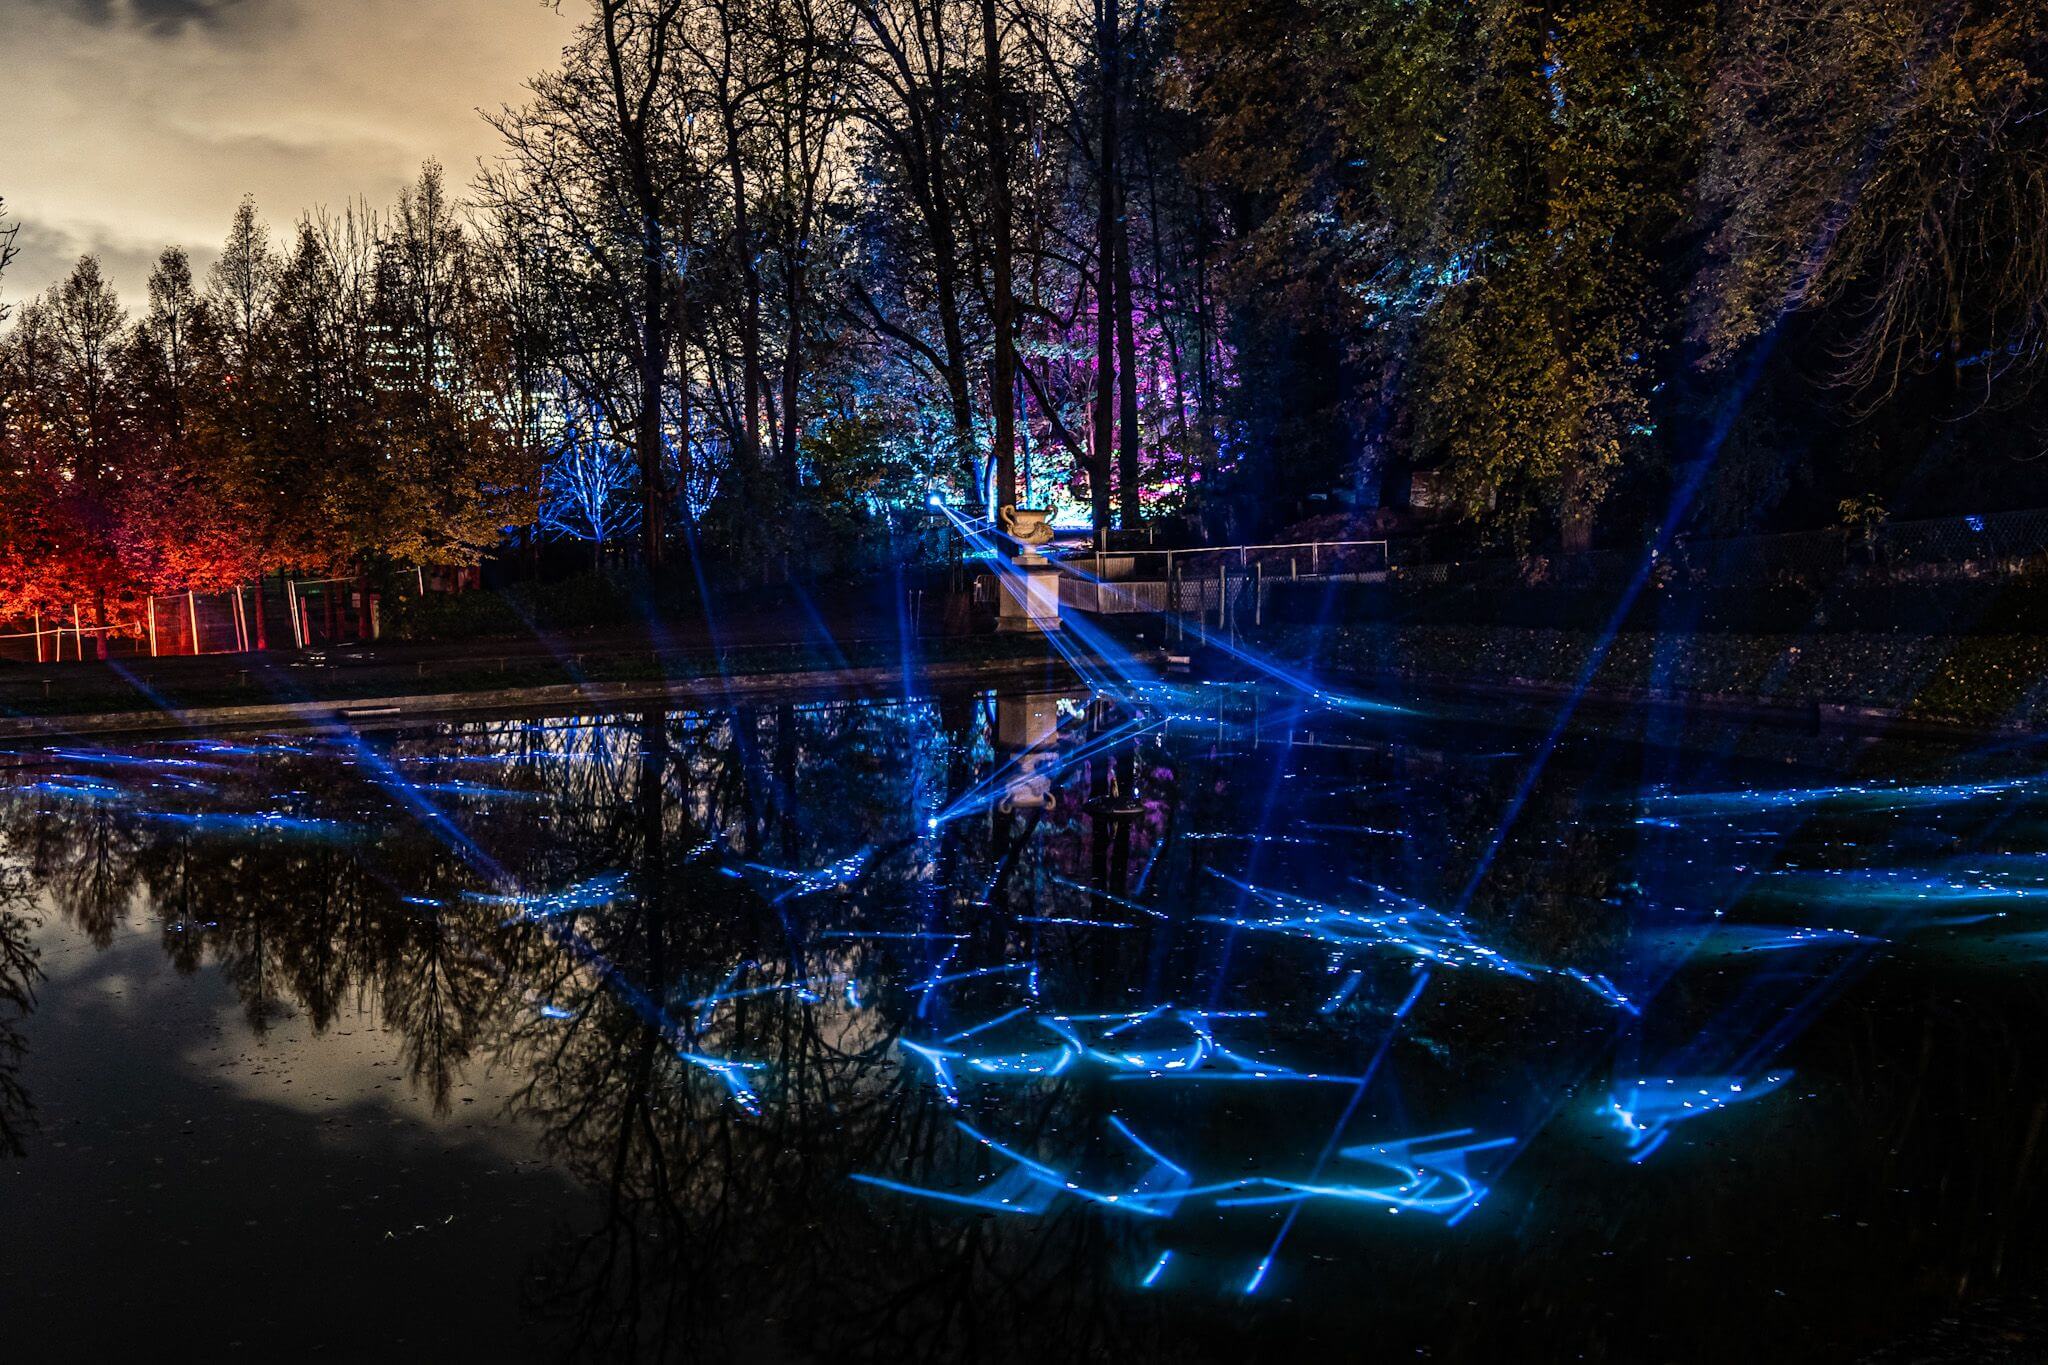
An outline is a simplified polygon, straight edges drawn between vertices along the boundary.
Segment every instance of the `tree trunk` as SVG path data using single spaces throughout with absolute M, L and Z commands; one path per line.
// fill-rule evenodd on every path
M 942 182 L 934 184 L 933 195 L 940 207 L 935 224 L 937 300 L 946 359 L 945 375 L 951 411 L 954 444 L 969 489 L 979 492 L 981 483 L 974 442 L 971 389 L 964 332 L 959 306 L 955 240 L 951 230 L 950 212 L 943 207 L 946 191 Z
M 679 313 L 676 338 L 679 406 L 678 421 L 678 472 L 676 509 L 686 536 L 694 535 L 693 513 L 688 499 L 693 462 L 692 433 L 691 374 L 688 354 L 690 330 L 689 304 L 684 303 Z
M 805 283 L 805 268 L 800 245 L 785 251 L 788 320 L 781 388 L 781 443 L 780 462 L 786 485 L 794 498 L 799 486 L 797 405 L 801 371 L 802 317 Z
M 995 335 L 991 389 L 997 509 L 1017 504 L 1015 409 L 1016 387 L 1012 310 L 1012 212 L 1000 34 L 995 0 L 982 0 L 983 42 L 987 84 L 990 169 L 992 184 L 993 283 L 992 322 Z
M 1096 251 L 1097 370 L 1092 432 L 1091 500 L 1096 546 L 1106 548 L 1111 517 L 1110 486 L 1113 433 L 1115 377 L 1115 301 L 1113 287 L 1116 207 L 1113 187 L 1116 173 L 1117 27 L 1116 0 L 1098 0 L 1097 50 L 1100 73 L 1100 145 L 1098 151 L 1098 211 Z
M 642 303 L 644 312 L 639 381 L 640 405 L 635 441 L 642 505 L 642 554 L 644 566 L 651 574 L 662 566 L 665 538 L 665 499 L 663 487 L 662 394 L 666 365 L 667 339 L 664 278 L 659 225 L 650 215 L 643 220 Z
M 1114 275 L 1119 377 L 1120 458 L 1119 470 L 1120 524 L 1127 532 L 1136 529 L 1142 518 L 1140 499 L 1140 440 L 1131 269 L 1127 216 L 1128 200 L 1121 185 L 1116 185 L 1117 209 L 1114 228 L 1116 250 Z
M 753 260 L 749 211 L 746 204 L 744 175 L 740 165 L 736 131 L 731 131 L 728 115 L 728 160 L 734 196 L 734 225 L 745 293 L 741 327 L 743 427 L 748 456 L 758 462 L 761 453 L 760 412 L 765 385 L 760 349 L 761 325 L 761 290 L 759 272 Z

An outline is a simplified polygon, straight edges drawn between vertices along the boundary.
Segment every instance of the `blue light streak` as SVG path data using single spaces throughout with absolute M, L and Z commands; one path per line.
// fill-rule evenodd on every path
M 1017 916 L 1017 922 L 1027 924 L 1105 929 L 1110 930 L 1135 930 L 1140 926 L 1126 921 L 1112 921 L 1063 916 Z
M 126 789 L 112 782 L 80 776 L 61 776 L 38 781 L 14 789 L 67 800 L 95 803 L 124 803 L 129 795 Z
M 1817 787 L 1756 790 L 1749 789 L 1683 793 L 1657 792 L 1642 797 L 1642 805 L 1679 816 L 1729 816 L 1797 810 L 1840 804 L 1854 805 L 1862 809 L 1895 810 L 1961 804 L 1993 798 L 2039 786 L 2044 779 L 2015 777 L 1996 781 L 1907 785 L 1869 783 Z
M 1134 1147 L 1148 1157 L 1156 1164 L 1182 1176 L 1190 1175 L 1186 1168 L 1170 1159 L 1141 1137 L 1119 1116 L 1112 1114 L 1109 1119 L 1109 1126 L 1122 1136 Z
M 1534 972 L 1474 938 L 1460 918 L 1431 910 L 1407 898 L 1378 888 L 1380 897 L 1394 908 L 1379 912 L 1349 908 L 1255 885 L 1212 869 L 1211 873 L 1275 912 L 1267 915 L 1207 915 L 1205 921 L 1302 938 L 1346 949 L 1387 948 L 1421 960 L 1456 967 L 1481 968 L 1526 979 Z
M 1166 920 L 1172 917 L 1156 908 L 1057 874 L 1047 874 L 1046 880 L 1052 884 L 1084 892 L 1100 898 L 1109 904 L 1160 920 Z M 1163 840 L 1161 845 L 1155 845 L 1155 855 L 1158 847 L 1163 846 Z
M 815 937 L 822 939 L 839 940 L 855 940 L 946 941 L 959 942 L 968 939 L 965 934 L 928 931 L 831 930 L 819 932 Z
M 1272 1253 L 1267 1253 L 1258 1263 L 1253 1273 L 1246 1283 L 1242 1292 L 1248 1296 L 1256 1293 L 1262 1285 L 1270 1270 L 1274 1257 Z
M 1640 1015 L 1642 1011 L 1640 1006 L 1603 974 L 1589 974 L 1574 968 L 1560 969 L 1560 974 L 1578 982 L 1594 993 L 1601 1000 L 1632 1015 Z
M 229 771 L 223 765 L 204 762 L 196 759 L 163 755 L 144 755 L 128 754 L 107 750 L 86 750 L 59 748 L 51 748 L 44 751 L 52 756 L 70 762 L 102 766 L 161 769 L 196 770 L 216 772 Z
M 759 863 L 745 863 L 745 867 L 772 879 L 792 883 L 789 887 L 771 899 L 771 904 L 778 905 L 827 890 L 841 888 L 856 880 L 875 856 L 872 847 L 862 849 L 816 870 L 802 871 L 781 868 Z
M 312 837 L 337 837 L 353 832 L 356 827 L 341 821 L 297 816 L 279 812 L 238 813 L 234 812 L 183 812 L 150 811 L 141 813 L 141 819 L 197 829 L 241 833 L 276 833 Z
M 1969 904 L 1986 901 L 2048 899 L 2048 887 L 2031 868 L 2020 873 L 2008 870 L 1958 869 L 1951 874 L 1916 868 L 1861 868 L 1857 869 L 1783 869 L 1769 874 L 1774 881 L 1791 886 L 1802 899 L 1845 899 L 1862 906 L 1891 906 L 1929 902 L 1940 904 Z
M 496 802 L 542 802 L 550 799 L 550 793 L 544 791 L 511 789 L 453 779 L 415 784 L 416 791 L 438 795 Z
M 1320 1007 L 1319 1012 L 1326 1015 L 1333 1013 L 1347 1001 L 1356 990 L 1363 977 L 1363 972 L 1354 970 L 1348 973 L 1347 978 L 1333 995 Z
M 765 1069 L 765 1064 L 740 1061 L 679 1050 L 674 1054 L 687 1064 L 707 1071 L 723 1080 L 737 1105 L 750 1114 L 760 1113 L 759 1096 L 752 1088 L 747 1078 L 747 1073 Z
M 468 891 L 462 893 L 465 900 L 487 905 L 516 908 L 520 913 L 505 922 L 540 921 L 630 901 L 633 894 L 627 889 L 628 875 L 622 872 L 608 872 L 551 892 L 492 893 Z
M 1724 1075 L 1646 1078 L 1613 1090 L 1601 1111 L 1625 1135 L 1631 1163 L 1641 1163 L 1665 1143 L 1674 1127 L 1766 1096 L 1781 1088 L 1793 1073 L 1779 1070 L 1753 1079 Z

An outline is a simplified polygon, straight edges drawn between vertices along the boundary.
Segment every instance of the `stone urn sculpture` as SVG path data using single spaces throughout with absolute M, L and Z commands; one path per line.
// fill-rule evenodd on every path
M 1036 552 L 1055 537 L 1050 523 L 1050 509 L 1029 509 L 1005 505 L 998 511 L 998 525 L 1003 533 L 1019 544 L 1018 563 L 1035 564 L 1045 562 Z
M 1060 570 L 1036 552 L 1054 538 L 1048 509 L 1025 509 L 1006 504 L 998 510 L 997 527 L 1018 545 L 1019 553 L 1007 565 L 999 559 L 995 565 L 1000 597 L 997 627 L 999 631 L 1060 630 Z

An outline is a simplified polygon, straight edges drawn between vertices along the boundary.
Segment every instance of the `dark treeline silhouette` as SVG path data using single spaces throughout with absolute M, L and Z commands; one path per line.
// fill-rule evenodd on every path
M 2048 24 L 2036 7 L 1977 0 L 1413 4 L 1397 0 L 584 0 L 575 40 L 518 104 L 491 115 L 504 141 L 460 204 L 432 166 L 393 209 L 311 214 L 278 241 L 245 204 L 207 281 L 168 250 L 132 317 L 90 259 L 16 317 L 0 348 L 0 617 L 82 609 L 109 621 L 140 591 L 215 587 L 268 570 L 471 564 L 512 541 L 584 542 L 598 560 L 678 558 L 755 582 L 845 567 L 935 493 L 969 507 L 1042 504 L 1096 528 L 1244 538 L 1327 512 L 1372 513 L 1382 529 L 1448 521 L 1472 540 L 1525 549 L 1632 543 L 1665 520 L 1708 533 L 1831 523 L 1852 513 L 1970 511 L 2043 502 L 2042 339 L 2048 315 Z

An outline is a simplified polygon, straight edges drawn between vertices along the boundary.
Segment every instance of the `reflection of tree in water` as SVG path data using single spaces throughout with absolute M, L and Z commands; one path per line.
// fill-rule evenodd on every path
M 763 745 L 756 718 L 742 711 L 722 733 L 677 735 L 660 716 L 641 719 L 634 786 L 572 841 L 581 869 L 630 867 L 639 895 L 622 911 L 578 919 L 576 953 L 557 956 L 537 987 L 565 1020 L 537 1018 L 508 1037 L 530 1078 L 518 1104 L 542 1122 L 552 1154 L 603 1194 L 603 1217 L 592 1231 L 564 1241 L 550 1256 L 539 1307 L 574 1323 L 579 1348 L 591 1358 L 670 1354 L 735 1338 L 750 1310 L 731 1300 L 766 1292 L 762 1278 L 737 1274 L 748 1238 L 770 1231 L 782 1213 L 828 1193 L 813 1186 L 814 1155 L 850 1159 L 816 1143 L 814 1106 L 831 1090 L 894 1074 L 888 1035 L 820 1029 L 820 1017 L 789 994 L 764 994 L 693 1011 L 690 996 L 716 992 L 709 964 L 755 963 L 757 972 L 786 981 L 805 980 L 811 969 L 786 917 L 701 856 L 710 831 L 720 831 L 744 853 L 766 834 L 782 849 L 802 852 L 794 827 L 783 818 L 795 780 L 795 717 L 784 708 Z M 777 1078 L 760 1118 L 734 1123 L 737 1099 L 726 1081 L 683 1056 L 741 1056 L 765 1062 Z M 835 1136 L 856 1152 L 864 1143 L 851 1120 Z M 802 1128 L 813 1142 L 789 1149 L 774 1140 Z M 844 734 L 825 736 L 846 757 Z
M 28 1092 L 20 1078 L 20 1067 L 27 1048 L 20 1027 L 35 1006 L 34 988 L 40 977 L 35 950 L 28 939 L 34 923 L 30 915 L 30 883 L 26 874 L 15 868 L 0 868 L 0 1155 L 22 1155 L 24 1130 L 32 1115 Z
M 811 897 L 773 905 L 699 856 L 712 829 L 745 851 L 766 844 L 798 866 L 819 856 L 814 813 L 831 810 L 877 838 L 900 831 L 915 775 L 967 749 L 970 735 L 893 727 L 880 733 L 857 711 L 818 734 L 785 709 L 764 724 L 741 712 L 727 741 L 736 761 L 706 768 L 706 750 L 645 717 L 632 802 L 638 818 L 593 819 L 578 868 L 631 866 L 640 895 L 625 911 L 582 919 L 579 955 L 536 986 L 566 1020 L 533 1020 L 509 1036 L 529 1081 L 518 1103 L 543 1123 L 551 1153 L 604 1195 L 598 1225 L 558 1243 L 539 1278 L 538 1309 L 568 1324 L 584 1359 L 847 1355 L 884 1359 L 1075 1358 L 1110 1351 L 1142 1331 L 1152 1314 L 1123 1300 L 1118 1228 L 1072 1209 L 1021 1226 L 941 1217 L 873 1198 L 849 1178 L 857 1171 L 925 1172 L 974 1160 L 923 1076 L 902 1066 L 895 1042 L 908 1021 L 907 1004 L 851 1009 L 837 990 L 760 989 L 764 985 L 876 980 L 893 966 L 827 933 L 860 907 Z M 1033 1125 L 1054 1130 L 1100 1121 L 1101 1097 L 1062 1086 L 1045 1095 Z M 687 1057 L 748 1058 L 769 1078 L 750 1114 L 725 1079 Z M 901 836 L 876 852 L 877 877 L 916 891 L 932 871 Z M 748 963 L 747 994 L 699 1007 L 734 967 Z M 1009 928 L 984 915 L 977 946 L 1007 952 Z M 839 849 L 849 841 L 843 818 L 832 831 Z
M 1235 894 L 1211 870 L 1344 896 L 1348 874 L 1445 906 L 1457 899 L 1523 770 L 1392 743 L 1316 755 L 1295 781 L 1333 793 L 1322 805 L 1295 798 L 1282 825 L 1256 803 L 1280 783 L 1281 747 L 1182 735 L 1078 764 L 1063 775 L 1051 811 L 980 810 L 930 838 L 910 836 L 1004 761 L 981 703 L 954 698 L 900 708 L 792 704 L 595 719 L 472 722 L 378 741 L 371 756 L 315 746 L 209 772 L 206 810 L 274 810 L 334 823 L 327 834 L 153 822 L 138 803 L 0 798 L 0 826 L 58 910 L 103 943 L 132 894 L 183 971 L 218 962 L 255 1030 L 289 1010 L 318 1030 L 365 1009 L 396 1035 L 412 1081 L 442 1109 L 467 1065 L 503 1065 L 522 1080 L 512 1111 L 539 1126 L 550 1154 L 599 1194 L 595 1216 L 539 1259 L 532 1302 L 590 1359 L 830 1355 L 898 1359 L 1106 1357 L 1230 1339 L 1188 1302 L 1127 1292 L 1159 1252 L 1152 1225 L 1069 1199 L 1032 1218 L 947 1209 L 853 1183 L 856 1172 L 947 1190 L 986 1182 L 996 1171 L 898 1043 L 934 1035 L 911 990 L 936 958 L 886 932 L 925 922 L 958 934 L 959 966 L 1037 960 L 1049 999 L 1068 1009 L 1124 1010 L 1207 980 L 1211 940 L 1198 919 Z M 1633 861 L 1638 837 L 1566 771 L 1538 786 L 1465 907 L 1474 936 L 1528 962 L 1595 967 L 1631 922 L 1627 884 L 1657 875 Z M 1505 1078 L 1543 1102 L 1556 1038 L 1604 1036 L 1613 1016 L 1591 993 L 1498 973 L 1442 972 L 1387 1067 L 1413 1094 L 1499 1097 Z M 1962 1109 L 1964 1090 L 1997 1096 L 2005 1147 L 1938 1142 L 1910 1123 L 1895 1144 L 1919 1161 L 1914 1187 L 1979 1189 L 2009 1179 L 2045 1124 L 2028 1088 L 1996 1073 L 2020 1045 L 2000 1037 L 1972 1050 L 1903 1037 L 1937 1012 L 1913 1009 L 1882 1037 L 1836 1037 L 1846 1068 L 1868 1068 L 1910 1113 Z M 1272 1008 L 1276 1055 L 1351 1058 L 1383 1028 L 1361 988 L 1343 1010 L 1318 1011 L 1331 986 L 1322 946 L 1246 935 L 1230 956 L 1229 988 Z M 1042 1154 L 1097 1151 L 1114 1087 L 1079 1069 L 1000 1094 L 1005 1139 Z M 1656 1198 L 1590 1158 L 1553 1185 L 1628 1217 L 1656 1221 Z M 1048 916 L 1135 918 L 1127 900 L 1145 876 L 1170 916 L 1119 935 L 1031 927 Z M 1680 1031 L 1708 1018 L 1727 991 L 1685 983 L 1658 1001 Z M 1431 1303 L 1428 1265 L 1379 1267 L 1381 1304 Z M 1461 1252 L 1469 1268 L 1543 1292 L 1506 1242 Z M 518 895 L 607 883 L 620 892 L 565 909 L 524 913 Z M 1725 1200 L 1692 1216 L 1724 1241 L 1751 1235 L 1758 1215 Z M 834 863 L 863 849 L 843 887 L 785 897 L 797 872 Z M 447 819 L 437 825 L 378 784 L 379 771 L 401 772 Z M 1838 1185 L 1804 1184 L 1835 1200 L 1875 1173 L 1836 1162 Z M 1915 1054 L 1974 1060 L 1905 1074 L 1883 1062 Z M 1193 1106 L 1161 1112 L 1167 1134 L 1205 1123 Z M 1406 979 L 1408 960 L 1377 953 L 1358 963 Z M 749 1062 L 740 1095 L 715 1058 Z M 2042 1239 L 2011 1229 L 2014 1252 Z
M 961 930 L 963 962 L 1040 957 L 1063 1002 L 1117 1008 L 1130 984 L 1189 963 L 1156 958 L 1145 936 L 1027 936 L 1020 916 L 1114 914 L 1109 901 L 1059 885 L 1109 872 L 1121 895 L 1161 841 L 1184 894 L 1230 846 L 1170 841 L 1173 828 L 1231 828 L 1273 752 L 1151 744 L 1068 771 L 1051 818 L 992 809 L 927 841 L 906 836 L 915 811 L 941 808 L 999 763 L 984 707 L 954 699 L 927 706 L 782 705 L 596 719 L 473 722 L 384 741 L 368 756 L 316 745 L 208 772 L 207 811 L 271 810 L 335 823 L 328 835 L 152 822 L 137 803 L 93 802 L 54 813 L 32 799 L 0 807 L 42 859 L 59 907 L 101 942 L 131 886 L 181 970 L 216 961 L 255 1030 L 289 1010 L 322 1031 L 353 1010 L 370 1010 L 396 1035 L 411 1079 L 443 1109 L 466 1065 L 506 1060 L 526 1079 L 515 1108 L 541 1125 L 549 1151 L 603 1196 L 597 1224 L 549 1253 L 539 1307 L 573 1324 L 589 1355 L 743 1353 L 764 1343 L 821 1354 L 827 1342 L 873 1341 L 872 1354 L 919 1358 L 1025 1353 L 1027 1341 L 1069 1356 L 1111 1352 L 1160 1325 L 1122 1292 L 1139 1257 L 1132 1225 L 1068 1203 L 1037 1219 L 954 1217 L 862 1189 L 849 1176 L 879 1170 L 914 1180 L 972 1181 L 987 1163 L 895 1045 L 904 1028 L 920 1028 L 900 988 L 923 966 L 877 942 L 832 935 L 894 924 L 909 903 Z M 1086 1137 L 1108 1112 L 1098 1080 L 1033 1088 L 1005 1104 L 1019 1131 Z M 853 893 L 774 899 L 777 882 L 732 875 L 752 862 L 814 868 L 867 848 Z M 569 887 L 623 873 L 629 892 L 612 902 L 535 920 L 496 896 Z M 785 989 L 694 1009 L 738 970 L 749 985 L 856 978 L 869 998 L 859 1010 Z M 688 1057 L 737 1057 L 762 1065 L 758 1115 L 743 1112 L 726 1078 Z M 418 784 L 447 824 L 424 820 L 375 780 L 387 768 Z M 1296 977 L 1246 955 L 1246 980 L 1259 990 L 1288 990 Z M 1091 797 L 1140 796 L 1139 816 L 1098 818 Z M 1595 861 L 1535 841 L 1549 861 Z M 1509 853 L 1499 885 L 1514 885 L 1521 853 Z
M 146 836 L 129 815 L 108 803 L 97 801 L 59 811 L 32 800 L 20 803 L 13 843 L 49 905 L 80 926 L 97 948 L 110 945 L 116 921 L 132 902 L 133 885 L 128 871 L 136 854 L 148 845 Z
M 1051 909 L 1101 914 L 1105 903 L 1053 885 L 1107 866 L 1127 892 L 1133 844 L 1145 853 L 1180 819 L 1181 790 L 1194 792 L 1204 825 L 1240 817 L 1244 755 L 1219 751 L 1192 765 L 1161 747 L 1076 767 L 1049 824 L 995 810 L 952 825 L 935 845 L 904 836 L 910 811 L 943 806 L 996 764 L 982 707 L 954 702 L 905 709 L 794 705 L 597 720 L 469 723 L 384 743 L 376 757 L 427 790 L 451 827 L 438 834 L 368 779 L 378 765 L 317 748 L 211 773 L 207 810 L 271 809 L 338 822 L 331 837 L 150 823 L 134 807 L 98 801 L 55 818 L 32 801 L 5 810 L 43 843 L 63 911 L 104 942 L 120 897 L 70 888 L 135 887 L 182 970 L 217 961 L 255 1030 L 286 1010 L 325 1030 L 351 1009 L 371 1009 L 398 1038 L 410 1076 L 440 1107 L 473 1059 L 510 1059 L 527 1079 L 516 1107 L 542 1126 L 550 1152 L 602 1194 L 602 1219 L 549 1254 L 540 1306 L 573 1323 L 589 1355 L 746 1352 L 750 1341 L 821 1354 L 826 1342 L 873 1341 L 872 1354 L 917 1358 L 1024 1353 L 1026 1341 L 1074 1356 L 1109 1352 L 1158 1324 L 1123 1294 L 1136 1252 L 1128 1225 L 1067 1204 L 1038 1219 L 955 1218 L 871 1194 L 848 1180 L 855 1171 L 960 1177 L 985 1161 L 894 1046 L 911 1010 L 879 988 L 915 969 L 873 944 L 826 934 L 887 922 L 907 897 L 960 927 L 975 962 L 1038 953 L 1071 1002 L 1143 978 L 1145 943 L 1074 935 L 1051 946 L 1025 940 L 1015 916 Z M 755 859 L 794 869 L 821 865 L 857 845 L 873 849 L 858 895 L 777 902 L 731 871 Z M 1017 1099 L 1014 1117 L 1026 1131 L 1083 1134 L 1102 1124 L 1107 1098 L 1088 1085 L 1062 1083 Z M 572 886 L 623 871 L 632 896 L 538 923 L 485 896 Z M 744 963 L 749 983 L 854 977 L 878 996 L 860 1011 L 786 990 L 692 1009 Z M 763 1065 L 759 1115 L 743 1114 L 727 1081 L 681 1054 L 743 1058 Z M 1144 815 L 1097 828 L 1089 797 L 1133 790 L 1144 774 Z M 1217 845 L 1185 845 L 1177 877 L 1192 886 Z
M 570 1324 L 580 1359 L 852 1356 L 881 1359 L 1083 1358 L 1129 1338 L 1150 1314 L 1123 1301 L 1116 1229 L 1086 1211 L 1064 1210 L 1042 1220 L 953 1219 L 866 1193 L 849 1178 L 860 1170 L 923 1173 L 973 1160 L 924 1077 L 902 1066 L 894 1048 L 907 1011 L 850 1011 L 828 994 L 809 1001 L 790 990 L 749 997 L 662 1026 L 592 980 L 580 996 L 559 982 L 553 998 L 574 1016 L 559 1028 L 529 1027 L 518 1041 L 530 1081 L 519 1103 L 544 1124 L 551 1152 L 604 1197 L 598 1226 L 562 1241 L 546 1260 L 537 1308 Z M 729 881 L 673 866 L 664 903 L 638 905 L 618 923 L 610 965 L 630 977 L 658 980 L 656 962 L 684 964 L 686 976 L 701 976 L 703 964 L 753 960 L 777 980 L 809 979 L 824 963 L 783 953 L 782 927 L 764 906 L 735 910 Z M 746 1114 L 722 1079 L 677 1057 L 681 1049 L 766 1062 L 759 1114 Z M 1031 1122 L 1044 1129 L 1072 1128 L 1099 1115 L 1100 1100 L 1065 1086 L 1047 1096 Z

